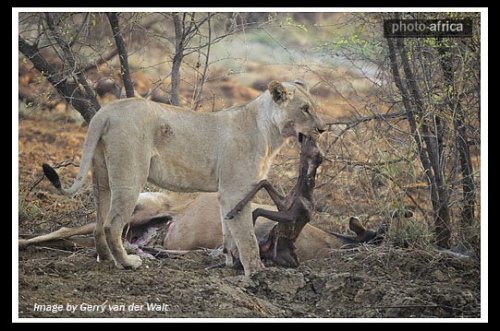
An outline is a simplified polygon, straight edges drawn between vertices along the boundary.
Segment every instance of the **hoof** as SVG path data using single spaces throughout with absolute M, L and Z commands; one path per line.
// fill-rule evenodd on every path
M 224 218 L 224 219 L 229 220 L 234 219 L 235 216 L 241 213 L 241 209 L 236 209 L 238 210 L 234 210 L 228 213 Z

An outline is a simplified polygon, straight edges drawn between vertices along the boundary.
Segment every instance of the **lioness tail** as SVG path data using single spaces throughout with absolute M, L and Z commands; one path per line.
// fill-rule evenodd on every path
M 71 187 L 67 189 L 62 188 L 62 186 L 59 177 L 54 168 L 47 164 L 43 164 L 42 168 L 45 175 L 59 192 L 70 197 L 77 192 L 82 187 L 85 176 L 89 170 L 97 144 L 108 122 L 107 118 L 100 118 L 94 117 L 90 124 L 84 144 L 81 163 L 80 164 L 80 169 L 75 181 Z
M 44 175 L 46 176 L 56 189 L 57 188 L 60 192 L 62 188 L 59 176 L 54 169 L 54 168 L 49 165 L 45 163 L 41 165 L 43 166 L 42 167 Z

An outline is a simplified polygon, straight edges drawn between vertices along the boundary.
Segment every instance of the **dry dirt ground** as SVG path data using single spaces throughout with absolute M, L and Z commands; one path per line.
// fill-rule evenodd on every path
M 380 247 L 362 247 L 358 249 L 332 252 L 331 258 L 306 261 L 297 269 L 271 267 L 247 280 L 241 270 L 222 268 L 206 270 L 206 267 L 222 262 L 222 258 L 209 251 L 197 251 L 173 258 L 147 262 L 137 271 L 118 270 L 109 264 L 96 262 L 93 250 L 85 249 L 72 252 L 33 247 L 19 252 L 19 317 L 167 317 L 227 317 L 284 318 L 321 317 L 325 318 L 352 317 L 480 317 L 480 270 L 478 260 L 463 260 L 433 251 L 395 248 L 387 244 Z M 68 159 L 79 162 L 81 144 L 86 128 L 67 117 L 54 112 L 43 116 L 32 114 L 19 118 L 19 165 L 20 191 L 19 232 L 23 237 L 55 230 L 62 225 L 73 226 L 92 221 L 94 217 L 89 186 L 76 198 L 70 199 L 54 194 L 46 180 L 40 181 L 40 163 L 44 161 L 55 163 Z M 58 169 L 66 180 L 73 178 L 78 168 L 70 166 Z
M 418 317 L 480 317 L 478 265 L 435 253 L 381 247 L 332 252 L 331 258 L 306 261 L 297 269 L 271 267 L 247 280 L 240 271 L 226 268 L 205 270 L 206 267 L 222 261 L 222 257 L 212 257 L 207 251 L 195 251 L 179 257 L 156 261 L 148 261 L 137 271 L 118 270 L 109 264 L 97 263 L 91 250 L 70 253 L 37 248 L 32 248 L 20 254 L 19 271 L 19 317 L 158 317 L 167 318 L 186 317 L 197 318 L 230 317 L 265 318 L 295 318 L 318 317 L 329 318 Z M 62 305 L 52 311 L 36 311 L 35 305 Z M 76 311 L 68 311 L 68 305 L 75 305 Z M 94 307 L 95 311 L 88 311 L 89 307 Z

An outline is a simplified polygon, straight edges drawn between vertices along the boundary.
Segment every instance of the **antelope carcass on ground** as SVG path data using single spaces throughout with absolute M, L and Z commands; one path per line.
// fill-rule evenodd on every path
M 166 250 L 175 251 L 197 250 L 201 248 L 214 249 L 222 246 L 222 231 L 220 221 L 220 209 L 216 193 L 200 193 L 194 198 L 172 198 L 173 194 L 160 192 L 145 192 L 140 194 L 129 229 L 124 231 L 124 239 L 132 243 L 148 243 L 143 234 L 150 234 L 151 230 L 161 225 L 167 227 L 163 245 Z M 349 228 L 354 231 L 356 235 L 343 235 L 324 231 L 310 224 L 306 224 L 295 241 L 296 255 L 300 261 L 328 257 L 331 249 L 337 249 L 347 245 L 358 244 L 378 238 L 383 231 L 366 230 L 357 218 L 351 217 L 349 221 Z M 19 239 L 19 248 L 23 249 L 31 245 L 54 245 L 69 247 L 80 246 L 95 247 L 93 238 L 78 237 L 92 234 L 95 228 L 95 222 L 79 227 L 65 227 L 51 233 L 29 239 Z M 255 225 L 255 231 L 259 242 L 265 242 L 276 223 L 264 218 L 258 218 Z M 259 208 L 276 211 L 275 206 L 255 204 L 251 203 L 252 210 Z

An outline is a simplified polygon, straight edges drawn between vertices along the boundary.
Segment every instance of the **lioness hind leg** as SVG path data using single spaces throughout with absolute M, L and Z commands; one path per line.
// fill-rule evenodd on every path
M 123 246 L 122 239 L 122 235 L 124 227 L 130 221 L 132 213 L 139 195 L 139 190 L 121 189 L 114 189 L 112 192 L 111 205 L 105 226 L 104 227 L 107 243 L 116 263 L 127 269 L 137 269 L 142 263 L 140 257 L 135 255 L 128 255 Z
M 106 189 L 95 189 L 95 191 L 99 191 L 95 194 L 95 198 L 97 202 L 97 218 L 96 227 L 94 231 L 94 235 L 96 248 L 99 260 L 112 260 L 112 256 L 108 245 L 106 239 L 106 235 L 104 229 L 105 223 L 106 221 L 110 203 L 110 196 L 111 196 L 109 188 Z
M 128 131 L 123 131 L 119 125 L 114 131 L 111 125 L 107 132 L 102 136 L 102 142 L 111 193 L 111 201 L 104 228 L 106 240 L 112 255 L 116 264 L 127 269 L 136 269 L 142 264 L 141 259 L 135 255 L 128 255 L 123 246 L 122 237 L 124 226 L 129 223 L 140 193 L 147 180 L 151 152 L 149 148 L 152 142 L 145 136 L 145 132 L 139 132 L 139 126 L 134 126 Z
M 111 196 L 107 171 L 102 150 L 102 147 L 98 146 L 93 160 L 93 167 L 92 172 L 94 196 L 96 205 L 97 219 L 94 235 L 97 254 L 99 260 L 112 260 L 112 256 L 107 243 L 104 228 L 109 210 Z

